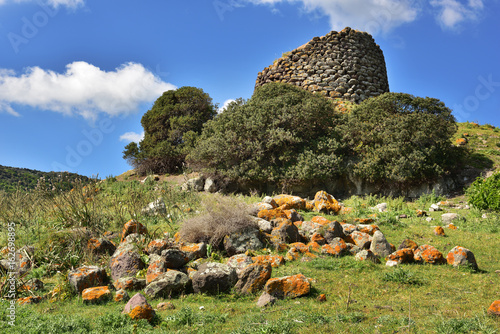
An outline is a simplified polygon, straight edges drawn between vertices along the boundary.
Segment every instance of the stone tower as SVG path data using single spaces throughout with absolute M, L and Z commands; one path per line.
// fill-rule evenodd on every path
M 384 56 L 382 51 L 370 34 L 346 28 L 340 32 L 333 31 L 322 37 L 316 37 L 306 44 L 290 52 L 286 53 L 272 65 L 259 72 L 256 82 L 256 88 L 270 82 L 284 82 L 293 84 L 313 92 L 318 92 L 330 98 L 341 98 L 358 103 L 370 97 L 379 95 L 389 91 L 389 87 Z

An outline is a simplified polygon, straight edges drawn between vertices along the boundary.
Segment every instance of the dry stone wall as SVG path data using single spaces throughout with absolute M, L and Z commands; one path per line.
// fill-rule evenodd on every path
M 370 97 L 379 95 L 389 91 L 389 87 L 384 56 L 382 51 L 370 34 L 346 28 L 340 32 L 333 31 L 322 37 L 316 37 L 306 44 L 292 51 L 285 54 L 272 65 L 259 72 L 256 82 L 256 88 L 270 82 L 280 82 L 291 83 L 313 92 L 319 92 L 330 98 L 341 98 L 358 103 Z

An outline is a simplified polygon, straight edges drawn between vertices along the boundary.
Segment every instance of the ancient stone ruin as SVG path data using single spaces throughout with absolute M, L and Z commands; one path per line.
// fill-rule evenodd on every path
M 340 32 L 333 31 L 322 37 L 316 37 L 306 44 L 290 52 L 286 53 L 272 65 L 259 72 L 256 82 L 256 88 L 270 82 L 280 82 L 291 83 L 313 92 L 319 92 L 330 98 L 341 98 L 358 103 L 370 97 L 379 95 L 389 91 L 389 87 L 384 56 L 382 51 L 370 34 L 346 28 Z

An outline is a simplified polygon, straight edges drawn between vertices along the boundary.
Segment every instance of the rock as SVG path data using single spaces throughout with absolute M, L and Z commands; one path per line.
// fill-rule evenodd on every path
M 297 243 L 293 243 L 289 244 L 290 248 L 290 249 L 295 248 L 298 252 L 303 253 L 307 253 L 309 251 L 309 247 L 305 244 L 301 242 L 295 242 Z
M 185 264 L 189 262 L 189 258 L 187 257 L 185 253 L 178 249 L 167 249 L 163 251 L 162 251 L 161 255 L 163 259 L 164 257 L 166 267 L 170 269 L 177 269 L 182 268 Z
M 271 210 L 275 209 L 271 204 L 265 203 L 260 202 L 253 205 L 254 211 L 255 209 L 258 213 L 259 212 L 263 210 Z
M 156 216 L 157 215 L 163 215 L 167 213 L 167 209 L 165 203 L 161 197 L 156 200 L 150 203 L 144 208 L 140 212 L 144 215 Z
M 355 245 L 351 243 L 347 243 L 346 241 L 346 245 L 349 253 L 354 256 L 362 250 L 362 249 Z
M 94 304 L 103 303 L 108 301 L 112 299 L 112 295 L 110 290 L 108 286 L 102 286 L 98 287 L 95 287 L 87 288 L 82 291 L 82 298 L 84 303 L 89 304 Z
M 291 247 L 286 254 L 285 257 L 287 261 L 294 261 L 299 259 L 302 253 L 297 248 L 293 247 Z
M 224 248 L 229 256 L 237 254 L 244 253 L 249 250 L 259 250 L 264 247 L 260 239 L 260 230 L 255 227 L 248 227 L 243 230 L 239 232 L 233 233 L 224 237 Z
M 92 253 L 98 256 L 107 255 L 111 255 L 116 251 L 116 247 L 115 244 L 110 241 L 106 238 L 102 237 L 104 238 L 93 238 L 89 239 L 87 243 L 87 247 L 90 251 Z
M 386 239 L 383 233 L 377 230 L 373 235 L 372 242 L 371 240 L 370 250 L 372 251 L 374 255 L 384 258 L 393 252 L 390 244 Z
M 211 262 L 200 265 L 198 271 L 194 274 L 192 279 L 193 289 L 195 293 L 217 294 L 219 293 L 228 292 L 235 284 L 238 278 L 235 270 L 229 266 L 224 264 Z
M 101 268 L 96 266 L 84 266 L 73 270 L 69 271 L 68 276 L 69 283 L 78 294 L 81 294 L 83 290 L 89 288 L 93 287 L 104 286 L 109 281 L 105 268 Z
M 153 281 L 159 276 L 164 273 L 167 272 L 167 267 L 166 262 L 164 258 L 156 255 L 157 256 L 152 256 L 150 259 L 149 265 L 146 274 L 146 283 L 149 284 Z
M 162 251 L 163 251 L 169 247 L 169 243 L 166 240 L 162 239 L 157 239 L 153 240 L 148 244 L 146 248 L 146 252 L 149 254 L 155 254 L 160 255 Z
M 42 297 L 38 296 L 28 296 L 30 297 L 21 298 L 17 299 L 17 303 L 20 305 L 28 305 L 40 303 L 42 301 Z
M 419 263 L 439 264 L 443 264 L 447 262 L 446 261 L 443 256 L 441 252 L 438 251 L 435 247 L 428 245 L 423 245 L 419 247 L 414 251 L 414 260 Z
M 160 311 L 172 310 L 176 309 L 175 305 L 173 303 L 169 302 L 162 302 L 157 305 L 156 309 Z
M 263 288 L 266 283 L 270 278 L 272 273 L 272 266 L 268 263 L 261 263 L 257 262 L 249 265 L 240 273 L 239 278 L 235 286 L 236 290 L 243 294 L 251 294 L 255 293 Z
M 334 256 L 339 257 L 348 254 L 349 251 L 347 246 L 343 239 L 339 238 L 335 238 L 331 240 L 329 244 L 326 244 L 321 247 L 321 252 L 322 254 Z
M 379 264 L 380 262 L 379 258 L 370 250 L 368 250 L 364 249 L 366 250 L 362 250 L 355 255 L 355 259 L 359 261 L 370 261 L 374 263 Z
M 302 216 L 294 209 L 289 209 L 291 210 L 284 210 L 284 212 L 286 216 L 286 218 L 292 221 L 293 222 L 303 221 L 304 220 Z
M 147 234 L 147 230 L 145 226 L 138 222 L 134 220 L 129 220 L 124 226 L 122 233 L 121 241 L 119 242 L 124 242 L 126 237 L 131 234 L 135 233 L 140 234 Z
M 266 292 L 264 292 L 259 298 L 257 302 L 257 306 L 261 308 L 271 305 L 275 303 L 276 299 L 275 297 L 271 295 Z
M 218 188 L 216 184 L 215 180 L 209 177 L 205 180 L 204 189 L 202 189 L 206 192 L 214 193 L 218 191 Z
M 257 217 L 265 220 L 272 221 L 273 219 L 282 218 L 286 218 L 287 220 L 287 214 L 284 209 L 283 211 L 280 207 L 275 209 L 265 209 L 261 210 L 257 213 Z
M 357 230 L 368 234 L 371 236 L 373 236 L 376 231 L 380 231 L 379 227 L 378 226 L 373 224 L 369 225 L 368 225 L 361 224 L 357 225 Z
M 430 217 L 427 217 L 426 220 L 428 222 L 434 221 L 434 218 Z
M 409 248 L 404 248 L 396 251 L 390 254 L 387 258 L 389 261 L 393 261 L 397 263 L 398 264 L 406 264 L 413 263 L 414 261 L 414 253 L 413 249 Z
M 321 230 L 325 228 L 325 225 L 311 221 L 303 221 L 300 227 L 300 230 L 301 234 L 307 237 L 308 237 L 313 234 L 317 233 Z M 330 223 L 330 221 L 327 222 Z
M 315 233 L 310 237 L 311 242 L 314 242 L 320 245 L 321 246 L 325 245 L 327 242 L 325 238 L 320 234 L 319 233 Z
M 384 212 L 387 211 L 387 203 L 381 203 L 379 204 L 374 207 L 370 208 L 372 210 L 376 210 L 380 212 Z
M 487 313 L 493 316 L 497 316 L 500 317 L 500 300 L 495 300 L 490 306 L 487 311 Z
M 386 262 L 386 266 L 389 267 L 395 267 L 399 265 L 399 263 L 397 261 L 389 260 Z
M 116 292 L 114 299 L 115 302 L 128 301 L 130 298 L 126 290 L 121 289 Z
M 444 213 L 446 214 L 442 214 L 441 217 L 443 225 L 446 225 L 452 223 L 453 221 L 458 219 L 459 217 L 457 213 Z
M 115 281 L 113 285 L 118 290 L 142 290 L 146 285 L 147 284 L 146 279 L 141 279 L 134 277 L 124 277 Z
M 333 214 L 337 214 L 340 210 L 341 208 L 337 200 L 331 195 L 324 191 L 320 191 L 315 194 L 314 200 L 313 204 L 314 202 L 315 211 L 324 213 Z
M 189 261 L 193 261 L 197 259 L 204 258 L 207 256 L 207 244 L 205 243 L 184 243 L 179 246 L 179 250 L 183 252 Z
M 298 275 L 269 279 L 265 285 L 265 292 L 277 298 L 295 298 L 303 296 L 308 295 L 311 289 L 311 284 L 307 278 L 303 274 L 298 274 Z
M 44 287 L 44 285 L 42 281 L 36 278 L 33 278 L 29 280 L 21 287 L 21 290 L 35 291 L 42 290 Z
M 153 309 L 146 299 L 141 293 L 138 293 L 132 297 L 125 306 L 124 309 L 123 314 L 128 314 L 130 318 L 134 320 L 145 319 L 151 322 L 156 314 Z
M 273 226 L 272 226 L 271 222 L 261 218 L 255 218 L 255 222 L 256 222 L 260 230 L 264 233 L 271 233 L 272 231 Z
M 288 244 L 290 243 L 299 242 L 301 238 L 297 227 L 289 220 L 284 220 L 286 221 L 281 222 L 278 226 L 273 229 L 271 235 L 277 237 L 277 242 L 282 243 Z
M 174 270 L 170 270 L 166 272 L 159 275 L 154 281 L 147 285 L 144 291 L 147 296 L 153 298 L 161 298 L 159 297 L 167 298 L 185 292 L 187 287 L 189 286 L 190 280 L 186 274 L 179 271 Z
M 442 211 L 442 207 L 441 209 L 438 204 L 432 204 L 430 208 L 429 209 L 430 212 Z
M 326 294 L 321 294 L 317 297 L 317 301 L 320 302 L 325 302 L 327 301 Z
M 299 210 L 304 210 L 306 206 L 306 201 L 300 197 L 296 196 L 282 194 L 277 196 L 273 198 L 275 202 L 278 206 L 284 210 L 288 210 L 292 209 Z
M 413 241 L 409 239 L 405 239 L 398 248 L 398 250 L 405 249 L 405 248 L 409 248 L 413 250 L 416 250 L 418 247 L 418 245 Z
M 474 254 L 468 249 L 460 246 L 456 246 L 448 253 L 446 259 L 448 264 L 455 266 L 453 267 L 464 266 L 470 266 L 473 270 L 478 270 L 478 266 Z
M 333 239 L 338 238 L 344 238 L 345 236 L 344 232 L 342 227 L 338 221 L 334 221 L 329 224 L 325 234 L 324 237 L 329 244 Z
M 261 256 L 252 257 L 252 260 L 257 263 L 268 263 L 274 268 L 276 268 L 280 266 L 285 264 L 285 260 L 283 256 L 279 255 L 259 255 Z
M 350 235 L 356 246 L 357 246 L 362 249 L 369 249 L 370 247 L 371 242 L 371 238 L 369 234 L 363 232 L 355 231 L 350 234 Z
M 343 230 L 343 233 L 346 235 L 350 235 L 352 232 L 357 231 L 358 231 L 358 227 L 357 226 L 352 224 L 346 224 L 348 223 L 341 225 Z
M 123 245 L 119 246 L 113 255 L 110 260 L 110 264 L 111 276 L 113 280 L 117 280 L 123 277 L 128 277 L 135 276 L 138 271 L 143 269 L 145 266 L 138 252 L 138 249 L 134 245 L 128 244 L 130 245 Z
M 434 234 L 437 236 L 445 236 L 445 234 L 444 229 L 440 226 L 436 226 L 434 230 Z
M 237 254 L 239 255 L 234 255 L 228 259 L 227 264 L 227 265 L 235 270 L 237 275 L 239 276 L 242 271 L 249 265 L 253 263 L 254 263 L 253 258 L 245 254 Z
M 181 189 L 187 191 L 195 191 L 200 192 L 204 190 L 205 184 L 205 178 L 202 176 L 190 179 L 181 186 Z
M 270 196 L 266 196 L 261 202 L 262 203 L 270 204 L 273 208 L 278 208 L 279 206 L 275 200 L 271 197 Z

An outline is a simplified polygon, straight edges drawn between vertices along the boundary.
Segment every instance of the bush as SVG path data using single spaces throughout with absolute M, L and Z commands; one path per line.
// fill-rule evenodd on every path
M 202 204 L 204 211 L 201 215 L 188 219 L 181 227 L 179 231 L 182 240 L 199 243 L 204 242 L 208 243 L 214 247 L 219 247 L 225 236 L 234 233 L 241 231 L 248 227 L 257 227 L 257 225 L 250 215 L 250 207 L 244 203 L 239 201 L 234 198 L 220 195 L 216 195 L 203 199 Z
M 434 180 L 456 165 L 458 160 L 451 145 L 451 139 L 457 128 L 454 118 L 451 114 L 451 110 L 445 106 L 443 102 L 433 98 L 423 98 L 401 93 L 386 93 L 379 96 L 365 100 L 348 115 L 346 124 L 343 126 L 344 140 L 348 142 L 354 155 L 349 168 L 354 174 L 362 179 L 379 184 L 395 184 L 403 188 L 411 184 L 418 184 Z
M 491 210 L 500 211 L 500 173 L 497 172 L 487 179 L 483 178 L 479 178 L 474 181 L 470 187 L 466 191 L 466 195 L 470 204 L 477 208 L 481 210 Z
M 188 158 L 192 166 L 218 173 L 237 181 L 272 183 L 290 183 L 297 179 L 301 181 L 327 178 L 340 174 L 342 158 L 340 136 L 335 130 L 341 115 L 334 112 L 334 104 L 324 97 L 292 85 L 280 83 L 270 83 L 256 89 L 251 99 L 247 101 L 241 99 L 229 105 L 223 113 L 205 125 L 197 147 Z
M 217 106 L 213 104 L 209 95 L 199 88 L 191 87 L 182 87 L 176 90 L 167 91 L 157 100 L 149 111 L 145 113 L 141 120 L 145 135 L 143 140 L 138 145 L 132 142 L 126 146 L 123 157 L 142 174 L 153 173 L 166 173 L 179 172 L 189 151 L 194 145 L 204 123 L 216 115 Z

